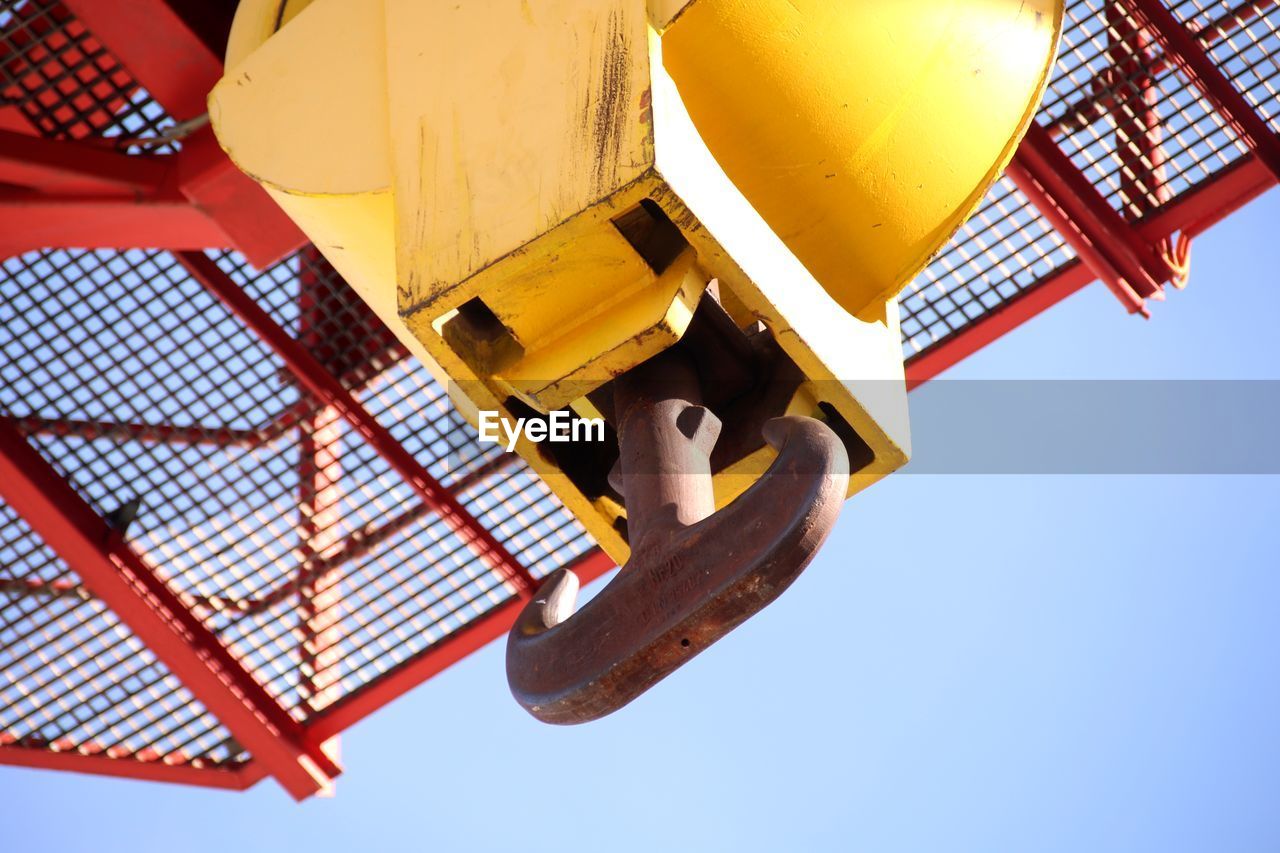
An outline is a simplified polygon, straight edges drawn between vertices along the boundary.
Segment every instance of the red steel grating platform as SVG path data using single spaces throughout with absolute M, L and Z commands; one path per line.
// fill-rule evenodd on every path
M 233 2 L 139 0 L 117 7 L 94 0 L 0 0 L 0 345 L 0 762 L 239 789 L 270 775 L 299 799 L 325 789 L 340 771 L 326 745 L 345 728 L 504 632 L 540 577 L 570 563 L 591 579 L 612 566 L 519 458 L 476 444 L 438 386 L 269 202 L 222 157 L 201 117 L 204 94 L 216 79 Z M 1058 66 L 1039 117 L 1013 164 L 964 228 L 902 297 L 903 342 L 912 384 L 923 382 L 1091 281 L 1100 280 L 1135 314 L 1185 280 L 1189 239 L 1273 185 L 1280 174 L 1280 3 L 1227 1 L 1072 0 Z

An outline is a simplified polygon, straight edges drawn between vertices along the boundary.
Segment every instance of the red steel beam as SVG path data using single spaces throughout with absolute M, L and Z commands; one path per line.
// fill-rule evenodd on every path
M 292 579 L 299 593 L 299 695 L 309 709 L 329 703 L 340 678 L 334 666 L 342 657 L 337 651 L 340 637 L 337 627 L 341 599 L 339 564 L 320 571 L 309 570 L 343 544 L 339 538 L 341 517 L 341 418 L 332 407 L 327 407 L 299 431 L 299 534 L 304 560 Z
M 1133 18 L 1124 0 L 1109 0 L 1105 11 L 1108 45 L 1106 53 L 1111 63 L 1108 72 L 1114 82 L 1108 87 L 1115 92 L 1110 112 L 1115 132 L 1116 154 L 1121 163 L 1119 175 L 1120 191 L 1128 218 L 1137 221 L 1169 200 L 1170 192 L 1166 182 L 1165 165 L 1167 157 L 1162 144 L 1164 128 L 1158 112 L 1160 93 L 1150 68 L 1155 58 L 1153 47 L 1155 40 L 1149 29 Z
M 216 222 L 227 236 L 221 243 L 207 245 L 198 248 L 222 248 L 233 245 L 257 268 L 266 269 L 307 244 L 307 237 L 258 184 L 239 171 L 220 148 L 210 128 L 206 127 L 185 140 L 179 159 L 179 189 L 192 205 Z
M 154 424 L 24 416 L 14 417 L 0 415 L 0 420 L 6 421 L 25 434 L 35 434 L 91 440 L 134 441 L 153 444 L 164 443 L 226 447 L 256 447 L 268 442 L 272 436 L 265 430 L 250 430 L 219 427 L 185 426 L 161 423 Z
M 232 768 L 226 768 L 214 765 L 168 764 L 163 761 L 145 761 L 123 758 L 111 758 L 104 755 L 11 746 L 0 746 L 0 765 L 71 772 L 155 782 L 178 784 L 236 791 L 247 790 L 264 776 L 261 766 L 254 762 Z
M 907 360 L 908 387 L 919 386 L 1098 278 L 1088 266 L 1076 262 L 1060 269 L 1020 295 Z M 1190 237 L 1202 232 L 1277 184 L 1277 170 L 1258 156 L 1250 156 L 1210 178 L 1206 183 L 1155 210 L 1134 228 L 1149 246 L 1160 244 L 1179 232 Z M 1248 21 L 1276 5 L 1276 0 L 1248 0 L 1191 34 L 1170 15 L 1161 3 L 1129 0 L 1152 15 L 1143 15 L 1150 30 L 1160 23 L 1174 23 L 1158 40 L 1165 55 L 1155 59 L 1149 73 L 1156 74 L 1185 54 L 1211 66 L 1209 76 L 1197 83 L 1196 68 L 1184 62 L 1179 68 L 1200 88 L 1207 80 L 1218 80 L 1212 85 L 1244 112 L 1247 123 L 1263 125 L 1255 131 L 1274 146 L 1277 138 L 1233 86 L 1219 72 L 1203 51 Z M 1077 108 L 1067 113 L 1049 132 L 1062 132 L 1088 111 Z M 1095 109 L 1114 105 L 1114 97 L 1106 105 L 1097 93 L 1084 101 Z M 1030 179 L 1014 166 L 1009 173 L 1011 179 Z M 1247 143 L 1251 140 L 1229 117 L 1229 122 Z M 1094 91 L 1107 90 L 1100 77 L 1095 79 Z M 1223 106 L 1206 94 L 1221 110 Z
M 307 238 L 256 183 L 242 174 L 221 151 L 208 126 L 182 139 L 180 154 L 154 158 L 130 157 L 105 150 L 94 152 L 84 142 L 71 164 L 54 156 L 69 143 L 50 143 L 10 129 L 15 135 L 0 141 L 0 161 L 6 144 L 11 152 L 0 183 L 39 187 L 41 194 L 9 193 L 0 196 L 0 251 L 16 252 L 49 247 L 206 249 L 235 246 L 258 267 L 268 266 L 305 244 Z M 68 0 L 57 7 L 61 25 L 87 29 L 121 66 L 174 116 L 188 120 L 203 115 L 208 92 L 221 75 L 222 61 L 163 0 Z M 115 88 L 99 88 L 77 94 L 66 108 L 92 111 L 96 121 L 106 122 L 126 104 Z M 97 179 L 124 161 L 134 173 L 169 167 L 162 186 L 140 179 L 141 186 L 109 187 Z M 70 181 L 77 160 L 85 160 L 79 180 Z M 19 76 L 23 74 L 20 58 L 10 60 Z M 19 51 L 32 39 L 14 37 Z M 25 60 L 37 66 L 46 59 L 42 56 Z
M 54 196 L 33 193 L 0 191 L 0 255 L 7 256 L 50 247 L 103 248 L 121 248 L 140 247 L 177 250 L 227 246 L 230 241 L 219 225 L 190 203 L 186 197 L 176 193 L 140 197 Z
M 1280 180 L 1280 138 L 1202 48 L 1198 40 L 1170 11 L 1160 0 L 1127 0 L 1149 25 L 1164 49 L 1166 55 L 1204 96 L 1211 101 L 1241 139 L 1276 177 Z
M 261 612 L 299 593 L 301 585 L 328 574 L 374 551 L 383 544 L 434 512 L 427 504 L 420 502 L 380 525 L 371 524 L 351 533 L 341 544 L 328 547 L 325 557 L 305 560 L 282 575 L 286 580 L 250 598 L 237 598 L 183 594 L 182 599 L 189 607 L 233 614 L 238 617 Z M 81 585 L 71 581 L 42 582 L 38 580 L 0 579 L 0 592 L 13 596 L 92 599 L 92 593 Z M 503 454 L 449 485 L 454 494 L 460 494 L 484 479 L 520 461 L 520 457 L 514 454 Z
M 152 192 L 159 190 L 169 171 L 164 162 L 155 158 L 130 156 L 91 142 L 48 139 L 16 131 L 0 129 L 0 165 L 5 183 L 73 193 L 107 192 L 112 193 L 139 191 Z
M 72 598 L 84 601 L 92 600 L 92 593 L 78 582 L 68 579 L 61 579 L 49 582 L 38 578 L 0 578 L 0 594 L 16 597 L 40 597 L 52 599 Z M 0 745 L 3 745 L 3 735 L 0 733 Z
M 180 120 L 190 120 L 207 112 L 206 97 L 223 74 L 223 60 L 165 0 L 62 0 L 64 4 L 166 111 Z M 182 141 L 180 190 L 193 204 L 217 222 L 233 244 L 258 268 L 265 268 L 306 244 L 305 236 L 255 181 L 242 174 L 223 153 L 209 128 L 205 128 Z M 222 248 L 228 244 L 224 242 L 182 248 Z M 230 30 L 230 19 L 223 25 Z
M 140 84 L 172 115 L 182 121 L 206 112 L 205 97 L 222 75 L 223 61 L 199 38 L 165 0 L 113 0 L 109 4 L 98 0 L 61 0 L 63 4 L 93 36 L 111 52 Z
M 1020 295 L 1007 301 L 908 359 L 906 366 L 907 390 L 913 390 L 1047 310 L 1097 279 L 1088 267 L 1076 260 L 1050 274 Z
M 292 577 L 299 594 L 299 694 L 309 711 L 332 702 L 340 677 L 333 667 L 341 656 L 335 653 L 340 637 L 337 627 L 342 596 L 336 567 L 316 572 L 310 569 L 344 544 L 339 540 L 341 516 L 341 414 L 333 407 L 324 407 L 301 425 L 298 432 L 299 472 L 298 532 L 304 560 Z M 311 246 L 301 251 L 299 277 L 299 316 L 301 341 L 312 352 L 333 332 L 325 326 L 328 316 L 323 298 L 324 290 L 315 273 L 314 264 L 319 253 Z
M 1154 246 L 1148 243 L 1106 200 L 1052 139 L 1047 130 L 1033 121 L 1006 174 L 1075 251 L 1098 279 L 1102 280 L 1130 312 L 1150 316 L 1144 300 L 1157 296 L 1171 273 Z
M 496 571 L 524 597 L 532 596 L 538 583 L 497 539 L 464 508 L 453 493 L 441 486 L 405 447 L 356 400 L 352 393 L 310 353 L 308 349 L 279 326 L 261 306 L 231 279 L 212 259 L 200 252 L 179 252 L 174 254 L 193 277 L 217 297 L 279 356 L 298 383 L 324 405 L 335 407 L 340 414 L 445 522 L 456 536 L 475 551 L 490 569 Z
M 341 771 L 322 749 L 237 660 L 200 619 L 189 610 L 143 560 L 12 426 L 0 421 L 0 494 L 80 577 L 86 586 L 109 607 L 292 796 L 299 800 L 327 789 Z
M 508 632 L 525 603 L 519 597 L 511 599 L 476 618 L 356 692 L 348 695 L 307 723 L 308 730 L 314 737 L 323 739 L 336 735 Z M 599 549 L 593 549 L 570 565 L 583 584 L 594 581 L 615 567 L 615 563 Z
M 1217 173 L 1212 179 L 1185 193 L 1145 219 L 1137 228 L 1151 238 L 1180 232 L 1190 237 L 1199 235 L 1277 185 L 1276 177 L 1254 156 L 1246 156 L 1229 167 Z
M 906 366 L 908 388 L 916 388 L 1094 281 L 1096 277 L 1086 265 L 1074 262 L 1059 269 L 1025 291 L 909 359 Z M 1194 237 L 1274 186 L 1275 178 L 1257 158 L 1249 157 L 1217 174 L 1206 184 L 1177 198 L 1135 227 L 1149 243 L 1154 244 L 1178 232 Z
M 0 192 L 0 251 L 15 253 L 48 247 L 201 249 L 235 247 L 259 268 L 271 265 L 307 242 L 304 235 L 256 184 L 241 174 L 220 150 L 207 128 L 187 140 L 182 153 L 155 157 L 128 156 L 87 142 L 54 141 L 0 128 L 0 184 L 15 185 Z
M 0 129 L 32 135 L 38 135 L 38 131 L 27 116 L 23 114 L 17 105 L 0 105 Z M 0 68 L 6 63 L 6 55 L 2 46 L 0 46 Z

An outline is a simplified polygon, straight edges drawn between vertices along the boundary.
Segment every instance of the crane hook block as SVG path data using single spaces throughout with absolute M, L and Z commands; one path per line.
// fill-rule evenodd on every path
M 460 412 L 477 427 L 483 412 L 514 422 L 567 413 L 608 423 L 603 441 L 551 444 L 520 437 L 515 448 L 615 561 L 630 558 L 626 503 L 612 473 L 620 455 L 615 380 L 678 345 L 696 365 L 704 407 L 723 425 L 708 462 L 714 506 L 723 510 L 752 487 L 779 457 L 762 427 L 778 418 L 816 418 L 841 441 L 849 468 L 845 495 L 864 488 L 906 464 L 910 441 L 896 296 L 944 244 L 996 181 L 1033 116 L 1052 66 L 1063 18 L 1063 0 L 541 0 L 242 0 L 230 35 L 225 76 L 209 96 L 210 117 L 223 149 L 240 168 L 261 183 L 381 319 L 446 386 Z

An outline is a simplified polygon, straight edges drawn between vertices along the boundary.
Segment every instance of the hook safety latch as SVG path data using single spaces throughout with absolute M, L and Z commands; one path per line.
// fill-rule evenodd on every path
M 538 720 L 555 724 L 582 724 L 618 710 L 777 598 L 803 572 L 835 524 L 849 485 L 849 460 L 843 443 L 827 425 L 813 418 L 789 416 L 767 421 L 763 437 L 779 454 L 765 474 L 729 506 L 715 512 L 710 457 L 720 431 L 720 420 L 704 405 L 696 372 L 686 356 L 671 349 L 614 380 L 614 399 L 621 457 L 614 475 L 627 509 L 631 556 L 616 577 L 575 614 L 579 579 L 565 568 L 550 575 L 521 613 L 508 637 L 507 676 L 515 699 Z

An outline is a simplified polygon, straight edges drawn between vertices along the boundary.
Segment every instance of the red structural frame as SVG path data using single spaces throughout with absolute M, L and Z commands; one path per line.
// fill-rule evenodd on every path
M 127 544 L 14 428 L 0 423 L 0 490 L 5 498 L 81 577 L 84 583 L 116 613 L 235 735 L 292 795 L 301 799 L 325 789 L 340 771 L 309 734 L 278 705 L 208 629 Z
M 256 184 L 241 174 L 223 154 L 208 127 L 184 139 L 182 152 L 159 163 L 100 149 L 87 141 L 66 142 L 37 139 L 30 124 L 0 134 L 0 183 L 21 186 L 21 191 L 0 191 L 0 253 L 6 256 L 44 247 L 113 248 L 131 246 L 180 250 L 235 246 L 255 265 L 266 266 L 304 245 L 307 239 Z M 93 0 L 65 0 L 63 5 L 101 42 L 122 60 L 136 81 L 173 115 L 188 120 L 204 114 L 206 94 L 222 75 L 221 57 L 164 0 L 124 0 L 107 4 Z
M 1187 248 L 1191 239 L 1280 182 L 1280 139 L 1209 58 L 1205 50 L 1226 33 L 1276 5 L 1276 0 L 1248 0 L 1193 33 L 1174 17 L 1160 0 L 1115 0 L 1106 7 L 1109 14 L 1146 24 L 1152 39 L 1162 45 L 1163 55 L 1146 59 L 1148 76 L 1163 70 L 1171 63 L 1177 65 L 1229 121 L 1253 153 L 1218 176 L 1133 226 L 1117 214 L 1053 141 L 1075 122 L 1088 120 L 1088 112 L 1119 107 L 1104 78 L 1092 80 L 1088 87 L 1097 94 L 1081 98 L 1075 109 L 1046 129 L 1034 124 L 1006 174 L 1066 239 L 1081 259 L 1042 279 L 1033 287 L 907 361 L 908 386 L 914 389 L 1096 280 L 1103 282 L 1130 312 L 1148 316 L 1145 299 L 1163 299 L 1162 284 L 1168 280 L 1180 285 L 1186 274 Z M 1144 168 L 1162 168 L 1158 138 L 1150 148 L 1154 160 Z
M 172 249 L 183 266 L 279 356 L 298 385 L 324 406 L 304 424 L 299 500 L 315 554 L 333 543 L 313 541 L 333 500 L 329 492 L 341 466 L 334 439 L 336 423 L 346 422 L 412 487 L 424 504 L 387 523 L 392 531 L 433 512 L 504 581 L 512 596 L 358 692 L 330 704 L 314 718 L 300 723 L 270 695 L 193 612 L 128 544 L 23 437 L 24 432 L 252 447 L 268 441 L 303 418 L 291 414 L 265 431 L 204 430 L 162 425 L 0 419 L 0 495 L 252 754 L 253 762 L 231 769 L 110 758 L 100 755 L 0 746 L 0 764 L 68 770 L 240 790 L 270 775 L 299 800 L 327 789 L 340 772 L 332 742 L 343 730 L 506 632 L 537 585 L 534 576 L 358 401 L 338 369 L 312 354 L 307 323 L 324 323 L 304 307 L 302 336 L 290 335 L 202 250 L 233 247 L 261 268 L 305 246 L 305 238 L 260 189 L 229 163 L 206 126 L 185 137 L 180 153 L 160 158 L 136 158 L 85 140 L 47 140 L 12 112 L 0 111 L 0 257 L 48 247 Z M 1113 28 L 1137 27 L 1139 38 L 1115 49 L 1112 71 L 1136 80 L 1122 97 L 1103 85 L 1054 127 L 1033 126 L 1006 174 L 1072 247 L 1078 259 L 908 361 L 908 383 L 914 388 L 1093 281 L 1101 280 L 1131 313 L 1147 314 L 1146 303 L 1185 276 L 1187 241 L 1280 180 L 1280 139 L 1204 52 L 1224 28 L 1219 21 L 1192 33 L 1158 0 L 1116 0 L 1107 13 Z M 1126 180 L 1134 198 L 1164 164 L 1158 125 L 1140 69 L 1151 73 L 1171 62 L 1225 116 L 1252 153 L 1197 189 L 1141 215 L 1136 224 L 1114 209 L 1054 141 L 1090 110 L 1114 109 L 1122 98 L 1131 117 L 1118 131 L 1124 138 Z M 121 60 L 138 82 L 179 121 L 201 116 L 206 94 L 222 73 L 219 46 L 208 37 L 230 26 L 224 13 L 179 0 L 62 0 L 66 8 Z M 314 657 L 304 661 L 309 693 L 323 692 L 324 596 L 333 594 L 324 569 L 308 574 L 303 620 Z M 614 568 L 597 550 L 573 565 L 585 583 Z M 1231 12 L 1238 22 L 1275 4 L 1254 0 Z M 350 559 L 371 542 L 347 545 L 329 560 Z

